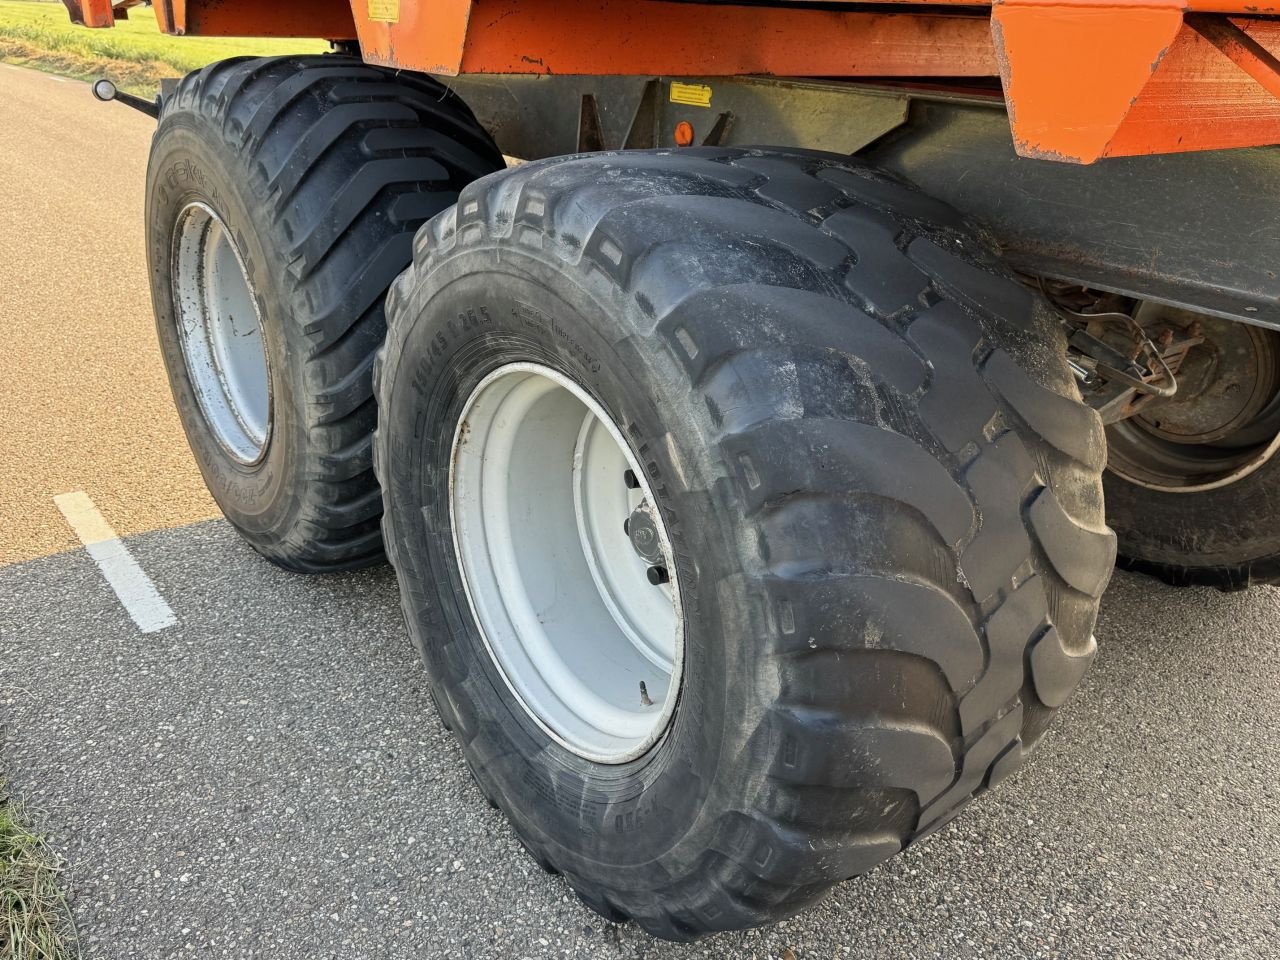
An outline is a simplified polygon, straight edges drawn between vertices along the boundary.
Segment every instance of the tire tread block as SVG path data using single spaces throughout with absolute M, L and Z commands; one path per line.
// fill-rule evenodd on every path
M 961 555 L 961 567 L 976 598 L 987 599 L 1000 590 L 1012 587 L 1013 577 L 1031 553 L 1031 540 L 1021 516 L 1017 509 L 1037 482 L 1036 468 L 1021 439 L 1015 432 L 1007 432 L 982 451 L 965 471 L 965 481 L 982 514 L 980 529 Z
M 920 828 L 926 829 L 940 818 L 952 815 L 955 806 L 986 786 L 993 769 L 1013 744 L 1018 742 L 1023 710 L 1020 704 L 994 722 L 964 755 L 962 772 L 954 785 L 921 813 Z M 1001 772 L 1006 776 L 1010 771 L 1006 764 L 1001 764 Z
M 1078 522 L 1066 512 L 1052 490 L 1044 488 L 1027 509 L 1030 526 L 1058 575 L 1073 588 L 1092 597 L 1100 597 L 1108 583 L 1116 552 L 1116 535 L 1108 529 L 1092 529 Z
M 1018 283 L 1010 283 L 1005 275 L 993 269 L 977 266 L 943 249 L 931 238 L 920 237 L 912 241 L 907 250 L 908 256 L 920 269 L 932 278 L 934 285 L 941 293 L 980 315 L 992 316 L 1015 325 L 1022 325 L 1022 320 L 1035 312 L 1037 304 L 1030 291 Z
M 821 834 L 792 829 L 762 816 L 737 813 L 723 817 L 712 848 L 747 871 L 767 879 L 787 878 L 789 884 L 806 885 L 818 882 L 837 882 L 863 873 L 897 853 L 902 847 L 901 839 L 891 835 L 850 836 Z
M 908 336 L 932 362 L 933 374 L 919 406 L 920 415 L 950 452 L 955 453 L 982 436 L 982 430 L 997 412 L 996 402 L 982 386 L 973 366 L 973 357 L 982 341 L 982 330 L 953 303 L 943 302 L 932 307 L 910 325 Z
M 929 371 L 917 353 L 901 338 L 851 304 L 835 301 L 820 293 L 753 283 L 743 283 L 716 287 L 691 294 L 669 311 L 658 326 L 697 384 L 714 368 L 734 354 L 759 348 L 762 343 L 814 343 L 839 356 L 861 362 L 872 378 L 906 397 L 923 388 Z M 753 317 L 749 327 L 740 321 L 743 316 Z
M 924 193 L 914 186 L 868 167 L 842 166 L 829 166 L 816 172 L 817 177 L 823 181 L 838 187 L 848 197 L 887 213 L 900 220 L 904 218 L 937 227 L 947 227 L 967 231 L 968 226 L 955 208 Z
M 849 267 L 844 279 L 844 285 L 866 303 L 869 312 L 879 317 L 892 317 L 922 305 L 921 298 L 930 283 L 929 278 L 911 267 L 895 242 L 902 229 L 901 225 L 887 215 L 861 207 L 849 207 L 840 210 L 823 221 L 822 230 L 842 239 L 852 250 L 856 259 Z
M 988 650 L 988 667 L 982 678 L 960 703 L 961 728 L 965 736 L 969 737 L 999 711 L 1018 697 L 1025 681 L 1024 654 L 1029 644 L 1047 628 L 1047 599 L 1042 578 L 1037 576 L 1021 584 L 989 617 L 983 628 Z
M 867 786 L 911 790 L 923 808 L 954 781 L 955 765 L 952 743 L 936 729 L 920 723 L 909 725 L 856 716 L 850 717 L 833 711 L 792 705 L 776 707 L 770 718 L 777 744 L 771 777 L 787 783 L 861 789 Z
M 984 364 L 983 373 L 989 383 L 1028 426 L 1057 449 L 1092 471 L 1101 471 L 1106 464 L 1106 438 L 1100 419 L 1093 409 L 1069 397 L 1065 397 L 1034 382 L 1005 350 L 995 350 Z
M 985 669 L 985 646 L 964 609 L 951 594 L 928 582 L 864 574 L 852 574 L 842 577 L 808 581 L 773 581 L 770 591 L 780 624 L 774 647 L 785 655 L 806 655 L 818 650 L 848 654 L 863 650 L 889 650 L 912 655 L 937 664 L 956 696 L 969 690 Z M 938 637 L 955 638 L 953 643 L 939 644 Z
M 1048 707 L 1056 708 L 1064 704 L 1080 682 L 1096 654 L 1097 648 L 1096 639 L 1091 635 L 1085 648 L 1079 652 L 1068 650 L 1056 630 L 1051 628 L 1031 647 L 1030 670 L 1038 698 Z
M 941 539 L 954 549 L 968 536 L 978 521 L 968 494 L 938 461 L 912 439 L 875 425 L 833 418 L 764 422 L 721 441 L 731 463 L 750 463 L 752 480 L 744 478 L 742 493 L 749 510 L 767 509 L 791 497 L 842 498 L 870 495 L 895 501 L 925 517 Z M 778 454 L 768 459 L 752 451 L 775 450 Z

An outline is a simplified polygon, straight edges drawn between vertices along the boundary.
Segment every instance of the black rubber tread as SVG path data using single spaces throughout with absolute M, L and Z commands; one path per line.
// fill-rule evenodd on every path
M 1239 592 L 1256 586 L 1280 584 L 1280 555 L 1265 557 L 1233 564 L 1201 565 L 1186 563 L 1155 561 L 1122 553 L 1117 559 L 1117 566 L 1122 569 L 1151 576 L 1173 587 L 1211 587 L 1226 592 Z
M 411 260 L 413 235 L 431 217 L 452 205 L 462 186 L 505 165 L 500 152 L 463 103 L 439 83 L 427 77 L 368 66 L 353 57 L 324 55 L 223 60 L 186 76 L 164 105 L 160 128 L 183 121 L 233 149 L 240 163 L 227 176 L 241 182 L 270 223 L 268 248 L 281 262 L 269 265 L 289 314 L 286 342 L 305 356 L 300 383 L 290 385 L 306 427 L 299 482 L 284 494 L 297 500 L 282 530 L 242 532 L 258 551 L 285 568 L 306 572 L 323 572 L 367 565 L 382 560 L 380 495 L 372 468 L 371 440 L 377 417 L 372 391 L 372 361 L 385 336 L 384 298 L 388 287 Z
M 631 917 L 656 936 L 681 940 L 785 917 L 947 822 L 969 798 L 1015 771 L 1094 656 L 1093 622 L 1115 549 L 1103 519 L 1100 471 L 1105 449 L 1101 422 L 1078 398 L 1057 326 L 1039 300 L 1016 282 L 953 210 L 900 181 L 842 157 L 805 151 L 701 149 L 563 157 L 526 165 L 465 189 L 456 209 L 434 219 L 417 237 L 414 266 L 392 287 L 390 335 L 374 376 L 385 405 L 391 394 L 415 307 L 432 294 L 432 276 L 453 258 L 489 248 L 553 264 L 609 304 L 644 351 L 660 351 L 684 372 L 693 410 L 705 427 L 759 556 L 741 571 L 764 606 L 768 633 L 747 638 L 768 668 L 744 695 L 744 716 L 755 719 L 738 748 L 752 785 L 731 798 L 695 868 L 645 890 L 570 854 L 526 819 L 522 797 L 493 792 L 534 857 L 559 869 L 590 906 L 610 918 Z M 438 690 L 437 699 L 484 778 L 484 729 Z M 374 448 L 380 471 L 399 461 L 395 438 L 380 429 Z M 402 520 L 389 510 L 383 521 L 393 564 Z M 413 632 L 421 625 L 406 593 L 405 614 Z

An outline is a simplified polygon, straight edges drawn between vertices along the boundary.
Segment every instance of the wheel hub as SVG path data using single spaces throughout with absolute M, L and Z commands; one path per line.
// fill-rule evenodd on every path
M 636 554 L 648 564 L 660 564 L 663 560 L 663 549 L 656 519 L 653 515 L 647 499 L 633 511 L 624 524 L 624 531 L 628 536 L 632 547 Z
M 1181 444 L 1208 444 L 1227 439 L 1256 418 L 1276 392 L 1277 358 L 1273 341 L 1263 330 L 1234 322 L 1205 318 L 1200 321 L 1200 329 L 1206 336 L 1205 343 L 1191 350 L 1179 371 L 1177 392 L 1174 397 L 1145 410 L 1133 419 L 1154 436 Z
M 662 735 L 674 710 L 681 679 L 683 643 L 680 597 L 670 542 L 646 479 L 621 432 L 597 401 L 563 374 L 543 365 L 516 363 L 501 367 L 482 380 L 467 400 L 453 441 L 450 481 L 453 539 L 468 601 L 490 656 L 514 697 L 545 732 L 575 754 L 597 762 L 622 763 L 640 756 Z
M 232 458 L 247 465 L 259 461 L 265 452 L 271 426 L 270 378 L 260 313 L 240 252 L 220 217 L 206 204 L 194 201 L 180 212 L 173 240 L 172 289 L 179 338 L 190 383 L 205 420 L 216 440 Z
M 1138 315 L 1146 325 L 1195 323 L 1204 342 L 1190 351 L 1178 372 L 1178 391 L 1173 397 L 1150 404 L 1130 419 L 1108 426 L 1109 469 L 1140 486 L 1167 492 L 1199 492 L 1236 482 L 1265 464 L 1280 446 L 1280 338 L 1273 331 L 1148 303 Z

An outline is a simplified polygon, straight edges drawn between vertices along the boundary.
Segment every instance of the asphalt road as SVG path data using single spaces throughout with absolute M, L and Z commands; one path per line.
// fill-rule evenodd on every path
M 317 578 L 289 576 L 258 559 L 221 520 L 183 523 L 211 512 L 173 421 L 149 327 L 136 206 L 148 126 L 123 108 L 93 104 L 84 86 L 0 68 L 0 164 L 30 189 L 0 197 L 0 431 L 27 462 L 0 464 L 0 548 L 19 561 L 0 567 L 0 764 L 63 855 L 86 958 L 103 958 L 647 958 L 1011 958 L 1277 958 L 1280 947 L 1280 591 L 1264 587 L 1244 594 L 1172 589 L 1119 573 L 1103 604 L 1098 662 L 1034 761 L 939 834 L 864 878 L 846 884 L 811 912 L 770 929 L 675 947 L 600 920 L 524 854 L 500 815 L 485 805 L 430 704 L 422 671 L 402 626 L 389 569 Z M 54 493 L 88 489 L 175 613 L 176 626 L 142 635 L 48 501 Z M 96 169 L 96 188 L 133 198 L 123 211 L 97 201 L 74 228 L 63 221 Z M 142 436 L 127 455 L 94 438 Z M 92 257 L 124 250 L 120 276 Z
M 70 490 L 86 490 L 123 535 L 213 517 L 218 514 L 188 453 L 155 346 L 142 228 L 145 163 L 154 122 L 134 110 L 93 100 L 87 85 L 0 63 L 0 345 L 0 519 L 0 564 L 71 548 L 76 542 L 50 498 Z

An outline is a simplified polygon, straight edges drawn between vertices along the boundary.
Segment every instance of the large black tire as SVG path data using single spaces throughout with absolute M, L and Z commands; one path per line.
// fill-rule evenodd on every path
M 147 181 L 146 222 L 153 305 L 171 387 L 190 445 L 212 495 L 225 515 L 256 550 L 280 566 L 308 573 L 350 568 L 381 560 L 381 500 L 371 462 L 371 440 L 377 417 L 371 382 L 372 360 L 385 335 L 384 299 L 389 285 L 410 262 L 413 236 L 424 222 L 453 203 L 464 184 L 504 166 L 502 156 L 463 103 L 434 80 L 371 67 L 344 56 L 224 60 L 186 76 L 166 102 L 152 144 Z M 270 372 L 271 426 L 265 450 L 253 464 L 234 458 L 212 432 L 195 394 L 177 333 L 173 286 L 173 240 L 180 213 L 193 201 L 209 205 L 233 235 L 256 295 Z
M 506 812 L 524 845 L 602 914 L 674 940 L 765 923 L 791 914 L 948 821 L 967 800 L 1015 770 L 1093 658 L 1095 610 L 1113 564 L 1114 536 L 1104 527 L 1100 475 L 1105 453 L 1100 421 L 1077 397 L 1056 323 L 947 206 L 850 159 L 816 152 L 706 149 L 561 157 L 481 180 L 419 234 L 413 267 L 391 288 L 389 337 L 376 373 L 381 414 L 375 452 L 386 504 L 384 527 L 410 630 L 429 667 L 435 699 L 485 794 Z M 463 401 L 487 371 L 516 359 L 552 366 L 589 391 L 629 437 L 671 535 L 685 606 L 685 676 L 674 718 L 659 742 L 636 761 L 606 766 L 581 759 L 550 740 L 513 699 L 486 652 L 463 592 L 450 531 L 447 483 L 450 449 Z

